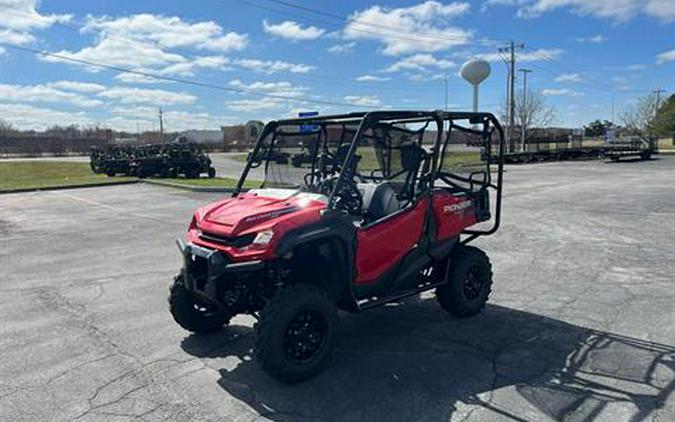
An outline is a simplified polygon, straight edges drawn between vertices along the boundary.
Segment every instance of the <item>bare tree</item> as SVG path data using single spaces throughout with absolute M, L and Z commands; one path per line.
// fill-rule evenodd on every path
M 627 130 L 633 133 L 643 135 L 647 135 L 653 132 L 653 122 L 657 112 L 658 106 L 657 102 L 658 100 L 657 95 L 653 93 L 639 98 L 636 104 L 630 106 L 620 115 L 620 119 Z
M 15 132 L 16 130 L 12 123 L 7 121 L 3 119 L 0 119 L 0 136 L 6 136 Z
M 556 115 L 555 108 L 547 104 L 544 95 L 539 91 L 528 90 L 524 95 L 517 95 L 515 103 L 515 123 L 517 127 L 528 129 L 534 127 L 544 127 L 550 125 L 554 120 Z M 507 103 L 503 103 L 501 113 L 503 118 L 507 115 L 506 111 L 508 107 Z

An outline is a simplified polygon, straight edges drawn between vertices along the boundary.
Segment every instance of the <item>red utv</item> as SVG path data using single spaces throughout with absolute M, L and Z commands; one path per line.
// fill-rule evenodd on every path
M 266 373 L 285 381 L 299 381 L 318 373 L 328 361 L 334 341 L 338 310 L 358 312 L 435 288 L 439 304 L 455 316 L 476 315 L 486 304 L 492 283 L 491 263 L 484 252 L 467 244 L 478 237 L 496 232 L 500 219 L 504 140 L 502 128 L 492 114 L 431 111 L 381 111 L 274 121 L 266 124 L 231 197 L 196 210 L 184 241 L 177 241 L 185 262 L 172 287 L 169 300 L 174 319 L 187 330 L 198 333 L 218 331 L 237 313 L 252 314 L 256 319 L 255 353 Z M 296 160 L 297 166 L 275 159 L 281 154 L 309 154 L 311 159 Z M 260 188 L 242 191 L 243 184 L 260 179 Z

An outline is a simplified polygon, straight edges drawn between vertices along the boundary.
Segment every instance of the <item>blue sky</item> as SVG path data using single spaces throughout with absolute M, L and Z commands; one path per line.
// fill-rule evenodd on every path
M 614 100 L 616 121 L 624 109 L 654 89 L 675 90 L 675 0 L 552 0 L 412 1 L 203 0 L 123 1 L 79 0 L 60 1 L 0 0 L 0 118 L 23 128 L 41 129 L 52 124 L 98 125 L 131 131 L 156 129 L 158 106 L 165 110 L 167 129 L 212 128 L 253 119 L 265 120 L 295 115 L 299 111 L 317 110 L 324 114 L 373 108 L 428 109 L 444 107 L 444 79 L 448 85 L 448 108 L 470 109 L 471 87 L 457 75 L 461 64 L 475 56 L 491 61 L 493 75 L 481 86 L 481 110 L 498 113 L 505 96 L 506 67 L 497 50 L 512 40 L 526 45 L 518 54 L 518 68 L 529 68 L 528 86 L 543 93 L 556 110 L 556 125 L 578 127 L 596 118 L 611 119 Z M 212 87 L 202 87 L 135 74 L 121 73 L 64 59 L 72 59 L 136 70 L 145 74 L 198 82 Z M 37 55 L 11 46 L 49 51 L 59 57 Z

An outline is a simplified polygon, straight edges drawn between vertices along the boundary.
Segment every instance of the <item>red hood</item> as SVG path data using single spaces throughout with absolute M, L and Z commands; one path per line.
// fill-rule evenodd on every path
M 211 204 L 199 210 L 197 217 L 199 226 L 202 231 L 214 233 L 229 237 L 237 236 L 270 228 L 280 223 L 289 223 L 301 216 L 305 219 L 308 215 L 315 215 L 319 219 L 319 211 L 326 207 L 325 198 L 320 195 L 301 193 L 297 191 L 282 189 L 255 189 L 237 196 Z

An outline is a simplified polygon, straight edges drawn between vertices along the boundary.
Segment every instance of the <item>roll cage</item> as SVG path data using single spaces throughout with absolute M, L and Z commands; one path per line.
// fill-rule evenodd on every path
M 423 196 L 432 196 L 434 189 L 442 188 L 470 192 L 483 192 L 489 204 L 490 195 L 494 197 L 493 222 L 490 227 L 464 230 L 464 243 L 472 240 L 479 236 L 492 234 L 499 228 L 501 215 L 504 151 L 504 132 L 496 117 L 490 113 L 433 111 L 374 111 L 322 116 L 306 117 L 271 121 L 264 127 L 251 153 L 232 196 L 239 195 L 251 169 L 264 165 L 266 185 L 271 163 L 288 163 L 288 157 L 274 147 L 285 136 L 316 137 L 317 143 L 302 144 L 302 154 L 293 157 L 293 163 L 306 161 L 311 166 L 304 179 L 305 189 L 311 190 L 315 184 L 333 174 L 334 180 L 328 193 L 327 212 L 340 212 L 337 205 L 346 187 L 355 184 L 355 179 L 376 181 L 379 170 L 381 179 L 389 179 L 407 172 L 404 186 L 412 191 L 400 194 L 411 202 Z M 473 147 L 480 148 L 480 165 L 461 168 L 453 167 L 446 162 L 452 162 L 453 151 L 448 147 L 457 145 L 462 136 L 471 141 Z M 379 168 L 373 169 L 368 175 L 359 171 L 359 162 L 362 158 L 357 152 L 361 146 L 375 144 Z M 392 152 L 396 149 L 401 162 L 411 161 L 411 166 L 404 165 L 396 171 L 391 168 Z M 340 135 L 330 150 L 328 133 L 331 127 L 341 128 Z M 436 128 L 435 134 L 430 131 L 429 142 L 424 146 L 425 134 L 433 123 Z M 393 145 L 394 134 L 405 140 L 397 146 Z M 377 145 L 382 145 L 381 153 L 377 152 Z M 496 171 L 496 181 L 492 175 Z

